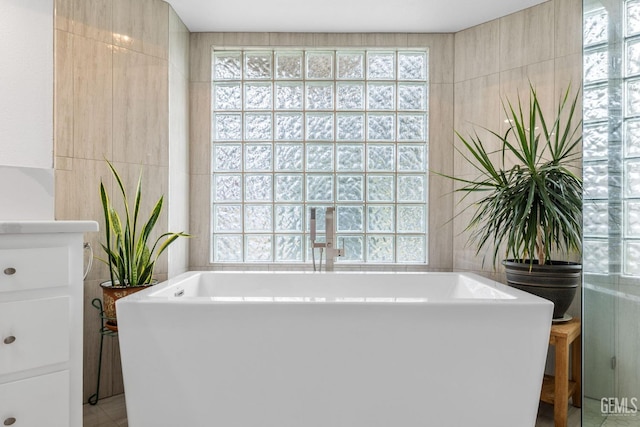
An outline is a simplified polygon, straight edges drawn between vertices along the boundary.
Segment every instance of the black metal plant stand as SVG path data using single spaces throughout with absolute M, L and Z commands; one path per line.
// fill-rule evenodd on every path
M 103 309 L 102 300 L 99 298 L 93 298 L 91 305 L 99 311 L 101 321 L 100 336 L 100 344 L 98 360 L 98 371 L 96 388 L 96 392 L 88 398 L 88 403 L 91 405 L 96 405 L 99 399 L 99 392 L 101 373 L 102 358 L 104 337 L 117 337 L 117 332 L 107 328 L 106 323 L 110 318 L 106 317 Z

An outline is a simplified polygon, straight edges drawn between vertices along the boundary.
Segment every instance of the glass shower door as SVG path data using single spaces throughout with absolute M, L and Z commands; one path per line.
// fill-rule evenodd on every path
M 584 64 L 583 95 L 583 162 L 584 196 L 583 211 L 584 225 L 583 262 L 584 275 L 583 296 L 583 370 L 583 425 L 590 427 L 604 425 L 621 425 L 640 426 L 640 416 L 636 415 L 640 385 L 640 250 L 640 0 L 584 0 L 583 52 Z

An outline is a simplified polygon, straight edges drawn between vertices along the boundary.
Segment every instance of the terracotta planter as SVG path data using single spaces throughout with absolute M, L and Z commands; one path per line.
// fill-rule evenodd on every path
M 505 269 L 508 285 L 525 291 L 549 300 L 554 303 L 553 319 L 557 321 L 565 319 L 565 313 L 572 302 L 582 280 L 582 266 L 578 263 L 559 261 L 551 261 L 541 266 L 536 261 L 531 265 L 527 259 L 522 262 L 515 260 L 504 260 Z
M 105 326 L 109 329 L 117 332 L 117 328 L 116 301 L 121 298 L 140 291 L 156 284 L 156 282 L 146 285 L 131 287 L 116 285 L 112 285 L 110 280 L 100 284 L 103 291 L 103 305 L 104 315 L 107 319 Z

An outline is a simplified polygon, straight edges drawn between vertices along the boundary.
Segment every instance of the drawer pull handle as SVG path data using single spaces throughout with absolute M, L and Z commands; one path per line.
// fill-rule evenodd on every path
M 11 267 L 4 269 L 4 274 L 7 275 L 12 275 L 16 273 L 16 269 Z
M 16 422 L 16 418 L 12 417 L 10 417 L 4 420 L 4 426 L 10 426 L 12 425 Z
M 8 345 L 14 343 L 16 341 L 16 337 L 14 336 L 9 336 L 5 338 L 3 342 Z

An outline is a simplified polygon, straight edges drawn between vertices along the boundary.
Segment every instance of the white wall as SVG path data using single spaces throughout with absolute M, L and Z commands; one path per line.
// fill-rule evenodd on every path
M 54 194 L 53 159 L 53 0 L 1 0 L 0 5 L 0 93 L 0 200 L 12 202 L 0 204 L 0 220 L 13 219 L 53 219 Z

